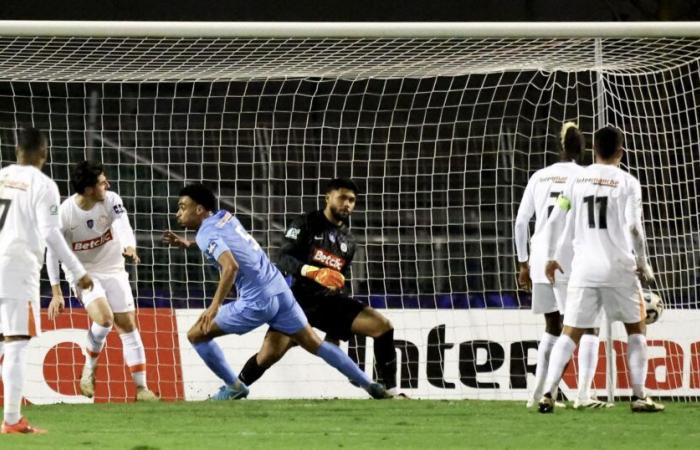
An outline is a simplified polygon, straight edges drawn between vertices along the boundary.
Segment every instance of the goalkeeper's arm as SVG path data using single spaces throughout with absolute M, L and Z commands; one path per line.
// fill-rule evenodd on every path
M 341 289 L 345 283 L 345 277 L 338 271 L 328 268 L 322 268 L 312 265 L 306 264 L 303 259 L 308 252 L 307 244 L 308 228 L 305 217 L 301 216 L 292 222 L 285 234 L 285 238 L 278 263 L 279 268 L 286 274 L 300 276 L 308 278 L 329 289 Z

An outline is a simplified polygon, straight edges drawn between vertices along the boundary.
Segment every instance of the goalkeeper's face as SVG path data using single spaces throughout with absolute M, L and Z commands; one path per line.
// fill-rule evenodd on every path
M 353 212 L 356 202 L 356 196 L 353 191 L 345 188 L 341 188 L 339 189 L 333 190 L 327 193 L 326 198 L 326 207 L 334 218 L 339 221 L 346 221 Z

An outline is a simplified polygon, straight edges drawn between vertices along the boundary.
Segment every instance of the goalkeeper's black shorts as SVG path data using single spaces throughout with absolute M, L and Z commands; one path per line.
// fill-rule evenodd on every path
M 311 326 L 316 328 L 325 332 L 327 338 L 335 340 L 342 340 L 347 341 L 352 335 L 351 328 L 353 322 L 360 312 L 367 307 L 365 304 L 346 295 L 341 295 L 307 296 L 296 296 L 297 300 L 307 317 Z

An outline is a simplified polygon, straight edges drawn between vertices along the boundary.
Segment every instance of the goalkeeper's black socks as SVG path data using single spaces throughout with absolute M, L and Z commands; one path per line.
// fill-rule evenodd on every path
M 256 358 L 257 358 L 257 352 L 247 361 L 238 377 L 245 385 L 249 386 L 259 379 L 263 375 L 267 369 L 258 365 Z
M 393 328 L 374 339 L 374 352 L 377 372 L 379 377 L 383 382 L 387 390 L 397 387 L 396 376 L 397 366 L 396 351 L 394 345 L 394 330 Z

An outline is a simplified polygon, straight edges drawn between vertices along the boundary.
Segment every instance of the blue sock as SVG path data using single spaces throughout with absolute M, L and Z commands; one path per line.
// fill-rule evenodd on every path
M 330 365 L 338 370 L 354 382 L 363 388 L 367 388 L 371 382 L 370 378 L 337 346 L 324 341 L 319 348 L 317 352 L 317 355 Z
M 234 385 L 237 379 L 236 375 L 227 362 L 221 349 L 213 340 L 211 340 L 192 344 L 194 348 L 202 359 L 211 370 L 228 385 Z

